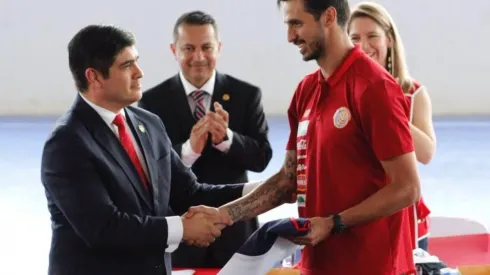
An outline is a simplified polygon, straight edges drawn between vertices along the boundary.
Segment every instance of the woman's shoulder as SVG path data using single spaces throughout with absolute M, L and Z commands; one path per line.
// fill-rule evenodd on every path
M 412 78 L 411 80 L 412 82 L 411 88 L 408 91 L 409 94 L 414 95 L 424 89 L 426 88 L 422 85 L 422 83 L 417 80 Z

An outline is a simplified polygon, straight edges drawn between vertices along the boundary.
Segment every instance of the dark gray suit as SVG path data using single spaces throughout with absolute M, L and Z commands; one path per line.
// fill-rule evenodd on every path
M 198 184 L 195 175 L 181 163 L 179 156 L 173 149 L 163 124 L 157 116 L 139 108 L 129 107 L 125 108 L 126 119 L 143 153 L 147 165 L 151 189 L 145 189 L 130 159 L 118 139 L 93 108 L 79 96 L 72 108 L 61 117 L 51 135 L 46 142 L 43 151 L 41 169 L 41 178 L 46 191 L 48 206 L 52 221 L 52 238 L 48 273 L 53 275 L 98 274 L 170 274 L 170 255 L 166 253 L 168 229 L 165 216 L 184 212 L 189 206 L 199 204 L 220 206 L 241 196 L 243 184 L 221 186 Z

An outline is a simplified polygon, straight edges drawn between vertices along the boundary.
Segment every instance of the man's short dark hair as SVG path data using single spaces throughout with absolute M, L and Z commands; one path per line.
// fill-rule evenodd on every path
M 337 13 L 337 21 L 338 25 L 344 28 L 346 27 L 348 20 L 350 16 L 350 9 L 349 5 L 348 0 L 303 0 L 305 7 L 305 11 L 313 15 L 316 21 L 320 18 L 322 13 L 330 7 L 336 8 Z M 280 6 L 282 2 L 286 2 L 290 0 L 277 0 L 277 5 Z
M 211 15 L 206 13 L 202 11 L 196 10 L 198 11 L 193 11 L 182 14 L 177 20 L 174 26 L 173 33 L 174 38 L 174 42 L 177 41 L 178 35 L 178 30 L 181 25 L 196 25 L 194 26 L 211 25 L 214 29 L 216 35 L 218 34 L 218 30 L 216 21 Z
M 68 45 L 69 65 L 72 74 L 77 88 L 81 92 L 85 91 L 88 87 L 88 82 L 85 76 L 85 72 L 87 68 L 92 68 L 98 70 L 106 79 L 109 75 L 109 69 L 115 61 L 117 55 L 125 48 L 135 44 L 135 40 L 134 35 L 130 32 L 114 26 L 106 25 L 90 25 L 80 30 L 70 41 Z

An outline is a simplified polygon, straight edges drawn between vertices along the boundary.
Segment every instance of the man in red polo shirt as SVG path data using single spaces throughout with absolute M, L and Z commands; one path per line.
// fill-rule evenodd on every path
M 230 216 L 234 221 L 251 218 L 291 199 L 294 190 L 296 194 L 300 217 L 308 217 L 311 222 L 311 233 L 304 237 L 291 240 L 305 246 L 302 254 L 301 271 L 303 275 L 328 275 L 332 274 L 353 275 L 397 275 L 414 273 L 410 228 L 407 208 L 418 200 L 420 192 L 419 179 L 408 117 L 408 106 L 401 88 L 388 72 L 351 43 L 346 31 L 346 25 L 350 12 L 347 0 L 278 0 L 278 5 L 282 8 L 288 29 L 288 41 L 298 46 L 305 61 L 316 60 L 320 69 L 308 75 L 299 83 L 288 111 L 291 131 L 287 147 L 286 160 L 282 169 L 246 196 L 219 208 L 220 214 Z
M 279 0 L 288 28 L 288 41 L 298 46 L 305 61 L 317 60 L 320 70 L 306 76 L 297 87 L 288 112 L 291 130 L 287 151 L 297 151 L 297 199 L 300 217 L 318 217 L 324 221 L 321 229 L 309 236 L 294 241 L 305 246 L 301 262 L 302 274 L 346 274 L 399 275 L 414 272 L 407 207 L 415 202 L 419 195 L 419 181 L 407 114 L 408 108 L 401 88 L 387 72 L 351 43 L 345 29 L 350 10 L 347 0 Z

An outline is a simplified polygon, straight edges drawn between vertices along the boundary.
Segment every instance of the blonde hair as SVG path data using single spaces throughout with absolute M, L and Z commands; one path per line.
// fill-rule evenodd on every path
M 414 87 L 414 83 L 408 71 L 405 56 L 405 52 L 401 37 L 395 24 L 391 16 L 384 7 L 376 3 L 368 2 L 362 2 L 353 7 L 347 26 L 347 31 L 350 32 L 350 26 L 353 20 L 357 18 L 364 17 L 370 18 L 380 26 L 391 41 L 392 43 L 392 47 L 388 52 L 389 54 L 387 58 L 391 60 L 391 68 L 387 68 L 395 79 L 396 79 L 403 89 L 404 93 L 408 93 Z

